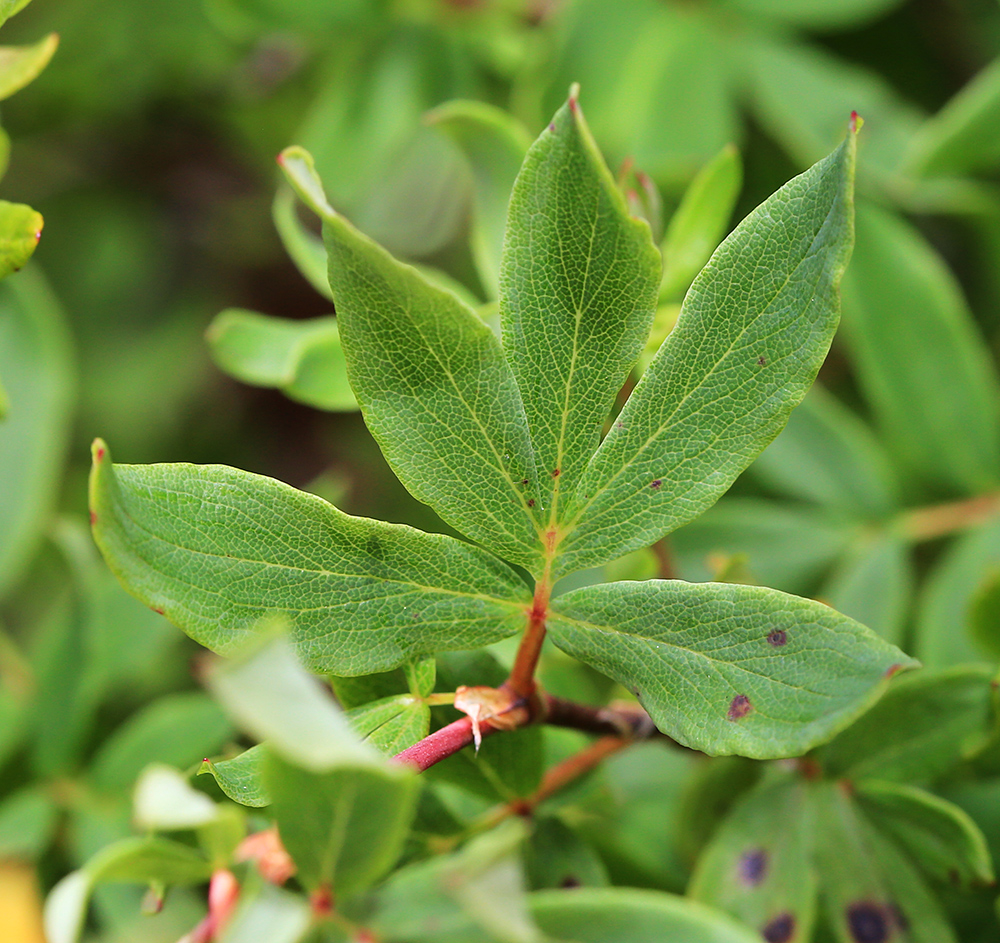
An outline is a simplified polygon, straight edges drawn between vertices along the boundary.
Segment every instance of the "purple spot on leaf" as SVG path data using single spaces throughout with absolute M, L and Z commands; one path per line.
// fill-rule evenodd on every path
M 742 882 L 749 886 L 756 886 L 764 880 L 767 874 L 769 861 L 767 852 L 760 847 L 746 852 L 739 858 L 739 876 Z
M 527 501 L 527 506 L 532 509 L 535 505 L 535 499 L 532 498 Z
M 729 720 L 735 721 L 741 719 L 751 712 L 752 708 L 751 700 L 745 695 L 741 694 L 733 698 L 730 704 L 727 716 Z
M 555 123 L 551 122 L 548 127 L 549 127 L 549 131 L 555 132 L 556 128 Z
M 757 361 L 758 365 L 762 367 L 765 366 L 767 362 L 765 357 L 764 356 L 760 356 Z
M 784 646 L 787 642 L 787 634 L 784 630 L 776 629 L 771 632 L 767 637 L 767 641 L 774 647 L 779 647 Z
M 650 487 L 655 490 L 659 488 L 662 484 L 662 479 L 655 479 L 650 483 Z
M 848 928 L 852 939 L 858 943 L 887 943 L 892 929 L 891 922 L 891 913 L 880 904 L 869 901 L 863 901 L 848 906 L 846 914 Z
M 768 943 L 790 943 L 795 933 L 795 918 L 787 912 L 776 916 L 767 923 L 762 930 L 763 939 Z

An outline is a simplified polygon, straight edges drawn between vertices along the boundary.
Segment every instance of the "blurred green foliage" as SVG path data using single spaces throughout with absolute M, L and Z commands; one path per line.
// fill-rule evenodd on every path
M 4 26 L 0 58 L 28 78 L 53 50 L 39 37 L 59 33 L 48 68 L 3 105 L 2 198 L 18 202 L 14 229 L 1 202 L 0 271 L 21 268 L 35 221 L 21 200 L 46 218 L 43 238 L 30 267 L 0 284 L 0 856 L 36 863 L 44 887 L 128 832 L 131 786 L 151 761 L 188 769 L 206 756 L 236 753 L 236 734 L 194 682 L 190 666 L 197 650 L 164 620 L 122 593 L 89 547 L 84 518 L 86 445 L 97 433 L 124 461 L 222 461 L 319 492 L 350 511 L 451 534 L 449 527 L 403 491 L 328 373 L 338 347 L 314 231 L 280 183 L 274 158 L 285 145 L 302 143 L 314 153 L 334 205 L 396 254 L 420 264 L 484 308 L 496 300 L 495 262 L 506 193 L 525 146 L 578 80 L 600 148 L 650 216 L 650 193 L 662 202 L 666 246 L 672 253 L 699 185 L 731 144 L 741 156 L 743 186 L 716 184 L 718 227 L 697 236 L 713 245 L 752 206 L 836 144 L 852 109 L 866 119 L 859 160 L 857 245 L 843 288 L 843 329 L 820 380 L 785 430 L 729 495 L 655 551 L 643 551 L 574 580 L 674 575 L 755 582 L 819 598 L 862 621 L 927 665 L 926 681 L 900 682 L 900 699 L 921 682 L 935 689 L 918 701 L 952 718 L 937 746 L 916 741 L 917 723 L 897 735 L 917 761 L 881 761 L 862 780 L 890 779 L 955 823 L 964 809 L 1000 855 L 1000 756 L 987 691 L 1000 649 L 1000 8 L 988 0 L 35 0 Z M 784 849 L 812 861 L 855 860 L 858 844 L 874 849 L 869 870 L 833 875 L 793 905 L 836 900 L 897 870 L 962 941 L 992 941 L 998 932 L 994 892 L 981 887 L 961 895 L 898 864 L 913 818 L 886 837 L 871 826 L 875 789 L 845 799 L 824 780 L 792 784 L 750 762 L 671 753 L 652 743 L 623 754 L 540 811 L 525 845 L 526 878 L 534 890 L 565 867 L 565 848 L 576 848 L 569 878 L 595 888 L 587 904 L 605 920 L 613 905 L 596 893 L 609 883 L 683 891 L 697 867 L 696 895 L 747 916 L 710 875 L 769 791 L 796 790 L 828 826 L 812 849 Z M 479 766 L 458 758 L 430 778 L 407 856 L 416 860 L 518 789 L 501 737 L 486 742 Z M 119 885 L 98 885 L 91 927 L 95 940 L 173 941 L 200 917 L 195 893 L 174 895 L 155 918 L 139 917 L 140 892 Z M 542 683 L 554 693 L 602 703 L 611 692 L 608 681 L 554 651 L 543 661 Z M 851 749 L 878 758 L 878 729 L 852 728 L 816 759 L 831 780 L 850 770 Z M 661 340 L 701 259 L 675 263 L 658 319 Z M 549 729 L 522 752 L 550 765 L 580 744 Z M 490 662 L 470 656 L 442 657 L 438 678 L 473 684 L 462 657 L 492 684 Z M 246 367 L 267 330 L 283 337 L 284 356 Z M 476 870 L 508 859 L 516 841 L 500 848 L 468 848 Z M 386 892 L 408 906 L 428 876 L 417 872 Z M 401 696 L 406 680 L 390 680 L 345 707 Z M 538 897 L 535 916 L 544 927 L 559 905 Z M 221 309 L 243 312 L 203 335 Z M 975 847 L 960 862 L 975 877 Z M 765 817 L 751 841 L 768 842 Z

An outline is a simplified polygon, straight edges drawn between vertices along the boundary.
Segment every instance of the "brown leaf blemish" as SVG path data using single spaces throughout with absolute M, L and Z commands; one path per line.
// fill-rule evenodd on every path
M 888 668 L 885 673 L 885 678 L 889 679 L 902 670 L 903 670 L 904 666 L 899 663 L 895 663 Z
M 889 940 L 894 921 L 891 912 L 881 904 L 871 901 L 862 901 L 850 905 L 846 911 L 847 926 L 852 939 L 858 943 L 885 943 Z
M 527 501 L 527 506 L 532 509 L 535 505 L 535 499 L 532 498 Z
M 650 483 L 650 487 L 655 490 L 660 488 L 662 484 L 662 479 L 655 479 Z
M 773 647 L 779 647 L 784 646 L 787 642 L 787 634 L 784 630 L 776 629 L 767 635 L 767 640 Z
M 751 712 L 752 706 L 750 699 L 746 695 L 740 694 L 733 698 L 730 704 L 727 714 L 728 719 L 732 721 L 741 719 Z
M 152 611 L 162 616 L 165 614 L 163 608 L 153 607 L 151 607 Z
M 738 864 L 738 871 L 741 882 L 746 885 L 752 887 L 759 885 L 767 876 L 769 865 L 769 856 L 763 848 L 754 848 L 741 855 Z
M 96 525 L 97 521 L 97 514 L 92 509 L 90 512 L 90 522 L 91 526 Z
M 558 467 L 551 472 L 553 478 L 557 478 L 561 473 L 561 471 Z
M 760 356 L 757 361 L 758 365 L 762 367 L 766 366 L 767 362 L 765 357 L 764 356 Z
M 526 478 L 521 480 L 521 484 L 523 485 L 527 485 L 529 483 L 529 479 Z
M 768 943 L 790 943 L 795 933 L 795 919 L 791 913 L 783 912 L 770 920 L 761 931 L 763 939 Z

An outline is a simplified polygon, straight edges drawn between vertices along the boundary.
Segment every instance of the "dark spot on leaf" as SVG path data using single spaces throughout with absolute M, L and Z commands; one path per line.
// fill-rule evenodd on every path
M 549 125 L 549 130 L 554 132 L 556 129 L 555 123 L 553 122 L 552 121 Z
M 573 875 L 569 875 L 564 878 L 560 884 L 560 888 L 573 888 L 582 886 L 580 880 Z
M 623 429 L 624 427 L 624 423 L 620 421 L 619 421 L 615 423 L 615 427 L 618 429 Z
M 890 937 L 892 917 L 891 913 L 879 903 L 868 901 L 861 901 L 848 906 L 846 914 L 848 927 L 852 939 L 858 943 L 886 943 Z
M 662 484 L 662 479 L 656 479 L 651 482 L 650 487 L 655 490 L 659 488 Z
M 527 485 L 529 483 L 529 479 L 526 478 L 521 480 L 521 484 L 523 485 Z
M 897 663 L 892 665 L 886 670 L 885 675 L 886 678 L 891 678 L 900 671 L 903 670 L 904 665 Z
M 765 357 L 764 356 L 760 356 L 757 361 L 758 365 L 762 367 L 765 366 L 767 362 Z
M 97 522 L 97 515 L 92 509 L 90 512 L 90 522 L 93 527 Z
M 740 694 L 733 698 L 730 704 L 727 716 L 731 720 L 737 720 L 742 718 L 749 714 L 752 709 L 752 705 L 750 700 L 746 695 Z
M 151 607 L 154 612 L 162 616 L 164 615 L 164 609 L 156 607 Z
M 562 471 L 558 468 L 557 468 L 552 471 L 552 477 L 555 478 L 559 476 L 561 472 Z
M 535 505 L 535 499 L 532 498 L 527 501 L 527 506 L 530 507 L 534 507 Z
M 767 923 L 762 930 L 763 939 L 768 943 L 788 943 L 792 940 L 795 930 L 795 921 L 794 916 L 786 912 L 776 916 Z
M 740 857 L 738 866 L 740 879 L 745 885 L 755 886 L 761 883 L 767 875 L 769 860 L 767 852 L 762 848 L 756 848 L 746 852 Z
M 787 634 L 784 630 L 776 629 L 771 632 L 767 637 L 767 641 L 774 647 L 779 647 L 784 646 L 787 642 Z

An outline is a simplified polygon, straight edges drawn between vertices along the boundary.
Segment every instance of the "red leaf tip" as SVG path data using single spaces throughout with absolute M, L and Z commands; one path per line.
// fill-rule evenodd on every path
M 860 130 L 864 123 L 864 119 L 858 115 L 857 111 L 852 110 L 849 122 L 849 128 L 852 134 L 856 134 Z

